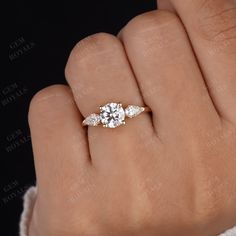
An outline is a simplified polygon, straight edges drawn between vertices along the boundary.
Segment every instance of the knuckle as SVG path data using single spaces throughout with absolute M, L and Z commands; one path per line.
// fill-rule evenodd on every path
M 110 53 L 116 48 L 120 46 L 120 43 L 118 39 L 114 36 L 110 34 L 106 33 L 98 33 L 93 35 L 92 35 L 85 38 L 76 44 L 71 53 L 70 58 L 79 62 L 81 62 L 86 61 L 87 57 L 89 60 L 91 57 L 95 57 L 100 55 L 103 54 Z
M 176 30 L 178 31 L 181 25 L 179 18 L 175 14 L 168 11 L 160 10 L 155 10 L 138 16 L 131 20 L 124 29 L 122 33 L 124 37 L 133 42 L 143 49 L 141 52 L 145 53 L 151 52 L 156 48 L 160 48 L 167 47 L 173 43 L 177 41 L 176 34 Z
M 31 100 L 29 107 L 28 116 L 29 121 L 33 118 L 31 117 L 37 116 L 39 112 L 43 109 L 44 109 L 45 105 L 49 105 L 48 104 L 56 99 L 63 97 L 63 99 L 65 98 L 69 99 L 64 101 L 68 101 L 71 100 L 71 93 L 69 87 L 65 85 L 52 85 L 41 90 L 35 94 Z
M 135 31 L 138 33 L 146 32 L 148 30 L 162 28 L 164 24 L 164 26 L 165 26 L 173 21 L 178 21 L 178 17 L 175 14 L 168 11 L 162 10 L 155 10 L 137 16 L 132 19 L 127 25 L 126 27 L 128 30 Z
M 203 5 L 201 7 L 195 22 L 194 26 L 199 34 L 204 39 L 208 41 L 217 42 L 221 43 L 228 40 L 236 37 L 236 4 L 233 4 L 233 6 L 226 6 L 223 1 L 207 1 L 205 0 Z
M 198 197 L 196 203 L 196 218 L 199 224 L 200 223 L 205 223 L 210 222 L 220 216 L 224 206 L 225 183 L 222 183 L 219 177 L 208 176 L 203 182 L 201 185 L 201 189 L 199 189 L 198 193 Z

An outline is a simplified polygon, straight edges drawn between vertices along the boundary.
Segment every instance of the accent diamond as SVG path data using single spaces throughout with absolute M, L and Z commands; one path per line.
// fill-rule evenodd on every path
M 141 107 L 133 105 L 129 105 L 125 110 L 125 113 L 127 117 L 131 118 L 135 117 L 144 111 L 146 109 L 143 107 Z
M 100 122 L 100 116 L 96 114 L 92 114 L 86 118 L 83 122 L 84 125 L 93 126 L 97 126 Z
M 115 128 L 125 123 L 124 121 L 125 117 L 125 112 L 122 106 L 122 104 L 116 103 L 109 103 L 102 107 L 100 107 L 100 115 L 101 123 L 102 123 L 104 127 L 111 128 Z

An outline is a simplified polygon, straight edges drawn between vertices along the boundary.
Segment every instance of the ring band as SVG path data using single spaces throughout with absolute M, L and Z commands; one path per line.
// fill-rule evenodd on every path
M 124 106 L 120 103 L 116 103 L 112 102 L 100 107 L 100 112 L 99 114 L 93 113 L 86 117 L 82 123 L 83 126 L 95 126 L 102 125 L 103 127 L 110 128 L 115 128 L 121 125 L 125 125 L 125 118 L 133 118 L 144 112 L 151 112 L 151 109 L 148 107 L 143 107 L 135 105 L 129 105 L 125 108 L 122 107 Z

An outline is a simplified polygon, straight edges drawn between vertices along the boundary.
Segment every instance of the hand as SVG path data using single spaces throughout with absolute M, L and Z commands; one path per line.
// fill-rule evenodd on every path
M 184 2 L 177 0 L 172 0 L 173 7 L 181 17 L 182 21 L 173 13 L 165 11 L 154 11 L 136 17 L 119 33 L 119 38 L 103 33 L 91 36 L 78 43 L 72 51 L 66 67 L 66 77 L 70 87 L 59 85 L 49 87 L 36 94 L 30 105 L 29 122 L 31 130 L 37 178 L 38 193 L 30 226 L 30 236 L 81 236 L 153 236 L 180 235 L 203 236 L 216 235 L 236 224 L 236 111 L 235 107 L 236 93 L 236 27 L 236 3 L 231 0 L 198 1 Z M 144 113 L 134 119 L 128 120 L 126 125 L 115 129 L 96 127 L 83 128 L 81 124 L 83 118 L 96 111 L 98 107 L 112 101 L 127 104 L 148 105 L 152 110 L 152 115 Z M 160 1 L 160 7 L 165 7 Z

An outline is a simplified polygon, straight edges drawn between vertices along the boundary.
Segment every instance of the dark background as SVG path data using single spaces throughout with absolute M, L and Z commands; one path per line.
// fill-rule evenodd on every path
M 0 211 L 3 220 L 0 231 L 0 236 L 14 236 L 18 235 L 18 227 L 19 217 L 22 210 L 22 197 L 26 189 L 35 183 L 35 177 L 31 144 L 30 134 L 27 122 L 27 116 L 29 103 L 32 97 L 36 92 L 45 87 L 52 84 L 65 83 L 64 73 L 64 69 L 69 53 L 73 47 L 78 41 L 87 36 L 99 32 L 105 32 L 117 34 L 122 27 L 131 19 L 135 16 L 143 12 L 157 8 L 154 0 L 127 0 L 115 1 L 107 0 L 93 1 L 79 0 L 75 2 L 64 1 L 55 3 L 47 3 L 27 1 L 18 1 L 12 3 L 8 13 L 9 17 L 5 21 L 8 30 L 7 39 L 7 46 L 8 54 L 6 57 L 6 67 L 2 68 L 7 72 L 1 77 L 0 84 L 0 113 L 1 117 L 0 128 L 0 171 L 1 175 L 0 188 Z

